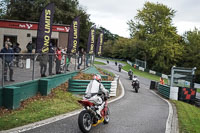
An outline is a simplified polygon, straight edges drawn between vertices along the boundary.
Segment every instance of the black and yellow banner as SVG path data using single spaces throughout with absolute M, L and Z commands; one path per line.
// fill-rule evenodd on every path
M 95 38 L 96 26 L 93 26 L 90 30 L 88 39 L 87 48 L 87 53 L 92 54 L 94 54 L 95 40 Z
M 98 39 L 96 47 L 96 55 L 100 55 L 99 56 L 102 54 L 102 49 L 104 42 L 104 32 L 102 31 L 99 36 Z
M 79 42 L 79 38 L 80 24 L 80 16 L 79 16 L 75 18 L 72 23 L 70 27 L 69 38 L 67 50 L 68 53 L 76 53 L 78 48 Z
M 49 46 L 51 38 L 52 28 L 54 13 L 54 3 L 51 3 L 47 5 L 43 10 L 41 14 L 38 26 L 37 34 L 37 38 L 36 51 L 38 53 L 48 53 L 49 51 Z

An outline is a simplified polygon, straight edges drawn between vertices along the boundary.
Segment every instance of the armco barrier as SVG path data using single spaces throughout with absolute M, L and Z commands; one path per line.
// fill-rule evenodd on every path
M 73 93 L 76 94 L 84 94 L 86 90 L 87 86 L 91 80 L 77 80 L 71 79 L 70 78 L 69 83 L 68 91 Z M 110 91 L 111 86 L 111 82 L 113 81 L 102 81 L 101 83 L 103 84 L 106 89 Z
M 163 96 L 164 97 L 169 99 L 170 95 L 170 86 L 164 85 L 159 84 L 158 90 L 159 94 Z
M 38 80 L 28 81 L 11 85 L 7 86 L 5 86 L 2 90 L 0 87 L 0 106 L 3 106 L 10 109 L 15 109 L 19 107 L 20 106 L 20 102 L 29 98 L 36 95 L 39 91 L 42 95 L 46 95 L 50 93 L 52 88 L 54 88 L 65 82 L 69 79 L 77 74 L 79 72 L 71 72 L 71 73 L 55 75 L 55 76 L 44 78 L 42 78 Z

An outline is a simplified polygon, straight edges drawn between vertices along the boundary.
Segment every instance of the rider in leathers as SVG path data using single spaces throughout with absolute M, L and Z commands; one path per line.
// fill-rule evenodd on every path
M 106 96 L 108 97 L 109 95 L 109 91 L 105 89 L 102 83 L 101 82 L 101 76 L 97 74 L 97 75 L 94 76 L 92 82 L 91 80 L 87 87 L 85 94 L 86 93 L 85 99 L 86 98 L 93 103 L 98 106 L 98 110 L 97 111 L 98 115 L 102 116 L 101 115 L 100 111 L 101 113 L 101 111 L 104 107 L 105 102 L 102 99 L 98 94 L 99 92 L 103 92 L 105 95 Z

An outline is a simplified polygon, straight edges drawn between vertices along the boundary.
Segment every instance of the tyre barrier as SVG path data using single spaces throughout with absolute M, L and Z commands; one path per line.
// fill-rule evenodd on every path
M 85 94 L 85 93 L 87 86 L 91 80 L 77 80 L 71 79 L 70 78 L 69 83 L 68 91 L 73 93 L 76 94 Z M 110 92 L 111 86 L 112 81 L 102 81 L 101 83 L 104 85 L 105 89 L 109 90 Z

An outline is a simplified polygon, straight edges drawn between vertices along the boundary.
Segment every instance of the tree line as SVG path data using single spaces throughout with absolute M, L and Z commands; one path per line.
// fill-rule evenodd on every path
M 138 10 L 137 15 L 131 20 L 126 23 L 129 25 L 130 38 L 126 38 L 120 37 L 114 40 L 109 40 L 104 44 L 103 55 L 104 56 L 115 58 L 121 58 L 130 60 L 134 62 L 136 58 L 137 59 L 147 61 L 147 68 L 153 70 L 166 74 L 170 74 L 172 66 L 192 68 L 197 66 L 196 75 L 196 79 L 195 77 L 196 82 L 200 82 L 200 59 L 199 61 L 200 53 L 200 36 L 199 31 L 196 27 L 193 31 L 186 31 L 182 36 L 177 34 L 177 29 L 172 23 L 172 19 L 175 15 L 176 11 L 170 8 L 163 4 L 159 3 L 146 2 L 142 9 Z

